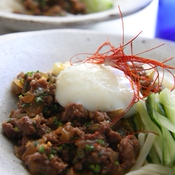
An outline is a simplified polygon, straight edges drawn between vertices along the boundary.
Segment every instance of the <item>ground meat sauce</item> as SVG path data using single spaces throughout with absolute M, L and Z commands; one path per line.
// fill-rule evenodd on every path
M 22 0 L 22 3 L 29 14 L 36 15 L 44 15 L 48 16 L 61 15 L 65 15 L 66 12 L 74 14 L 82 14 L 86 13 L 86 8 L 84 3 L 83 3 L 79 0 Z
M 111 122 L 109 114 L 97 111 L 93 112 L 87 111 L 82 105 L 76 104 L 71 104 L 65 107 L 60 106 L 55 100 L 55 83 L 56 77 L 49 73 L 42 73 L 37 71 L 37 72 L 20 73 L 12 84 L 12 89 L 19 99 L 17 109 L 12 111 L 10 114 L 10 119 L 6 122 L 2 124 L 4 134 L 15 144 L 15 153 L 23 162 L 26 168 L 34 175 L 107 175 L 122 175 L 129 171 L 132 166 L 134 165 L 139 152 L 139 143 L 135 136 L 131 134 L 131 129 L 125 120 L 120 120 L 115 127 L 111 128 Z

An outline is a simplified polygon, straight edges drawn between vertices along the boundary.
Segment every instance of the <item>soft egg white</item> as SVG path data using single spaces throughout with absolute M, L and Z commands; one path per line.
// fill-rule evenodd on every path
M 60 73 L 57 77 L 56 84 L 56 100 L 63 106 L 65 106 L 72 103 L 81 104 L 88 110 L 93 111 L 114 111 L 124 109 L 129 105 L 132 100 L 134 94 L 130 82 L 126 77 L 123 72 L 110 66 L 92 64 L 86 63 L 81 63 L 83 64 L 78 64 L 67 67 L 62 71 Z

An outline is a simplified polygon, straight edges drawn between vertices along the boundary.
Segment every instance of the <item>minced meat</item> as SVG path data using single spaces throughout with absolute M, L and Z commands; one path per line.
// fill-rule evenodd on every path
M 10 114 L 10 119 L 2 124 L 3 132 L 15 145 L 15 150 L 16 156 L 22 160 L 26 168 L 34 175 L 96 175 L 122 175 L 129 171 L 131 167 L 135 164 L 139 151 L 139 144 L 137 139 L 131 132 L 125 121 L 120 120 L 115 127 L 111 128 L 111 119 L 108 113 L 99 111 L 93 112 L 88 111 L 79 104 L 71 104 L 65 107 L 60 106 L 55 99 L 55 85 L 56 77 L 49 73 L 42 73 L 38 71 L 36 72 L 20 73 L 12 84 L 13 93 L 17 95 L 18 99 L 17 109 L 13 110 Z
M 74 14 L 82 14 L 86 13 L 86 9 L 85 4 L 80 1 L 82 0 L 22 0 L 22 5 L 23 3 L 24 7 L 27 11 L 27 13 L 34 15 L 47 15 L 45 16 L 65 15 L 66 12 Z

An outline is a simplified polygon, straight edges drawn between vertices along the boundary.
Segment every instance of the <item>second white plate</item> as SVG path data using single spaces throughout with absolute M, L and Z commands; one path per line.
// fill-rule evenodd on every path
M 153 0 L 116 0 L 116 3 L 115 8 L 101 12 L 83 15 L 73 15 L 62 17 L 37 16 L 18 14 L 13 13 L 13 11 L 19 8 L 20 8 L 18 0 L 0 0 L 0 26 L 6 27 L 6 28 L 18 31 L 38 30 L 41 29 L 60 28 L 75 27 L 84 25 L 88 25 L 94 23 L 111 19 L 116 19 L 120 17 L 119 12 L 117 5 L 120 5 L 120 7 L 124 16 L 127 15 L 131 14 L 140 10 L 148 5 Z M 15 1 L 18 2 L 16 6 Z

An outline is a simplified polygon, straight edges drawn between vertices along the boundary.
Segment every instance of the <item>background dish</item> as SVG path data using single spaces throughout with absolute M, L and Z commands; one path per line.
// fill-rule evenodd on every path
M 0 94 L 0 114 L 1 112 L 0 123 L 6 120 L 11 109 L 15 108 L 15 100 L 12 96 L 10 92 L 10 84 L 13 79 L 19 72 L 24 71 L 24 72 L 29 71 L 36 70 L 47 71 L 51 69 L 54 62 L 58 61 L 62 61 L 69 60 L 69 58 L 77 53 L 88 52 L 93 53 L 100 44 L 106 40 L 110 40 L 114 45 L 119 46 L 121 38 L 120 36 L 103 34 L 99 34 L 95 32 L 84 31 L 80 30 L 50 30 L 52 31 L 30 32 L 26 33 L 12 34 L 1 36 L 0 43 L 0 56 L 1 60 L 0 67 L 1 72 L 0 77 L 1 81 Z M 28 175 L 27 171 L 23 167 L 20 162 L 13 153 L 12 144 L 0 133 L 0 172 L 4 172 L 8 175 Z M 160 60 L 171 56 L 175 56 L 175 48 L 174 43 L 164 41 L 166 45 L 158 49 L 152 51 L 143 55 L 146 57 L 158 59 Z M 148 49 L 152 47 L 161 43 L 161 40 L 151 40 L 139 38 L 134 43 L 134 53 Z M 126 41 L 130 39 L 127 37 Z
M 77 26 L 90 24 L 95 23 L 100 21 L 104 21 L 110 19 L 115 19 L 119 18 L 119 13 L 117 8 L 113 8 L 113 9 L 97 13 L 90 14 L 84 15 L 72 15 L 64 17 L 52 17 L 40 16 L 36 16 L 17 14 L 12 13 L 12 10 L 13 11 L 20 8 L 19 6 L 16 7 L 13 2 L 15 0 L 1 0 L 0 3 L 0 22 L 1 26 L 3 26 L 9 29 L 17 30 L 21 31 L 32 30 L 44 29 L 55 28 L 60 28 L 73 27 Z M 120 6 L 122 10 L 123 15 L 128 15 L 137 11 L 140 10 L 148 5 L 152 0 L 135 0 L 133 3 L 133 0 L 116 0 L 117 4 L 120 4 Z

